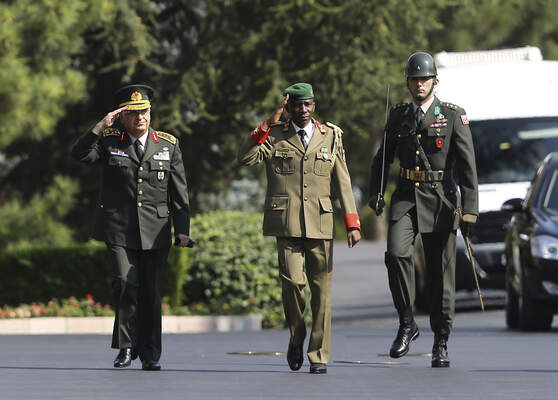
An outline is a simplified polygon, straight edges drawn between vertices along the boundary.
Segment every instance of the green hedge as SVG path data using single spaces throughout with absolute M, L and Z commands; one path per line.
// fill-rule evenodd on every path
M 174 308 L 184 305 L 199 305 L 200 313 L 221 314 L 244 314 L 253 312 L 262 313 L 265 327 L 275 327 L 284 325 L 281 301 L 281 293 L 274 238 L 264 237 L 261 232 L 262 214 L 231 212 L 200 214 L 192 219 L 192 236 L 198 241 L 194 249 L 180 249 L 173 247 L 169 256 L 166 286 L 164 292 L 165 299 Z M 0 254 L 0 273 L 2 277 L 2 290 L 0 294 L 0 304 L 15 306 L 23 303 L 46 302 L 53 298 L 82 297 L 92 294 L 97 301 L 111 304 L 111 283 L 112 271 L 104 244 L 92 242 L 65 248 L 38 248 L 7 251 Z

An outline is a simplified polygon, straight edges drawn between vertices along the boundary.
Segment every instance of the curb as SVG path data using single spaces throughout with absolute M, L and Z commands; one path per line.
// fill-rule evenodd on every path
M 34 335 L 47 334 L 112 334 L 114 317 L 41 317 L 37 318 L 28 318 L 5 320 L 0 320 L 0 335 L 15 334 L 19 335 L 26 334 Z M 162 316 L 162 333 L 197 333 L 243 331 L 261 331 L 262 316 L 258 314 L 252 314 L 243 316 Z

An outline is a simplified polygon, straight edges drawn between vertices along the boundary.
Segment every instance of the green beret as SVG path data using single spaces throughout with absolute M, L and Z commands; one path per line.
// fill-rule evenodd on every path
M 143 110 L 151 107 L 151 102 L 153 95 L 153 89 L 147 85 L 136 84 L 123 87 L 114 93 L 114 102 L 117 107 L 121 107 L 126 106 L 126 110 Z
M 285 89 L 283 95 L 289 95 L 290 99 L 297 100 L 314 98 L 313 90 L 311 85 L 307 83 L 295 83 Z

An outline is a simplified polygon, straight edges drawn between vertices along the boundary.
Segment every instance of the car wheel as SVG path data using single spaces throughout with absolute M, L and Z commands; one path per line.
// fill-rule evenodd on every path
M 553 317 L 553 313 L 546 308 L 538 304 L 532 299 L 527 296 L 526 297 L 525 292 L 518 298 L 519 320 L 519 326 L 521 330 L 534 331 L 550 330 Z
M 508 328 L 515 329 L 519 328 L 519 297 L 514 291 L 510 284 L 506 282 L 506 323 Z

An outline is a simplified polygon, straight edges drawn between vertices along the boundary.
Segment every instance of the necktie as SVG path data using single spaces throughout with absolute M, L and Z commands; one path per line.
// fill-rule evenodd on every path
M 137 156 L 140 161 L 142 160 L 144 153 L 144 149 L 143 151 L 142 146 L 140 140 L 137 139 L 134 143 L 135 151 Z
M 418 107 L 416 110 L 416 117 L 417 127 L 421 127 L 422 122 L 424 118 L 424 113 L 421 107 Z
M 305 137 L 306 133 L 304 129 L 302 129 L 298 131 L 298 135 L 299 135 L 303 145 L 306 150 L 307 145 L 305 141 Z

